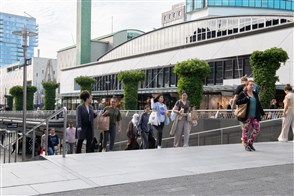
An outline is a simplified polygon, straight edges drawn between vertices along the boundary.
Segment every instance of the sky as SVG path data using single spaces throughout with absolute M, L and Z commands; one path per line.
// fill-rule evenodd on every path
M 0 0 L 0 11 L 2 12 L 24 16 L 29 16 L 24 13 L 26 13 L 35 18 L 39 27 L 39 42 L 38 47 L 35 48 L 35 57 L 37 54 L 37 49 L 40 49 L 40 57 L 52 58 L 56 58 L 58 50 L 74 45 L 76 42 L 76 16 L 77 0 Z M 91 35 L 92 39 L 101 36 L 111 33 L 112 29 L 112 17 L 113 19 L 113 32 L 125 29 L 138 29 L 147 32 L 161 27 L 161 13 L 171 10 L 173 4 L 185 2 L 184 0 L 92 0 L 92 24 Z

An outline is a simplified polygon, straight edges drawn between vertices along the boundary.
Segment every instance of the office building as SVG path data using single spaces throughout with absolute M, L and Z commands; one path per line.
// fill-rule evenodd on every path
M 0 12 L 0 67 L 4 65 L 11 64 L 19 62 L 23 63 L 23 57 L 22 38 L 21 36 L 15 35 L 11 32 L 15 31 L 19 31 L 26 27 L 30 31 L 38 33 L 38 26 L 36 23 L 36 19 L 32 17 L 21 16 Z M 29 37 L 28 40 L 28 44 L 29 46 L 27 52 L 27 57 L 30 58 L 34 56 L 34 47 L 36 47 L 38 43 L 38 37 Z

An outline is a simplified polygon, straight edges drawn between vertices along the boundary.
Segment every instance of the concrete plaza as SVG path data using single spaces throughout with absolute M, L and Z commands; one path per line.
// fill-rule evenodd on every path
M 61 156 L 49 156 L 46 160 L 29 162 L 5 164 L 1 165 L 1 195 L 37 195 L 41 194 L 76 195 L 191 195 L 294 195 L 293 180 L 293 160 L 294 142 L 285 143 L 275 142 L 261 142 L 255 144 L 256 152 L 246 152 L 241 144 L 217 145 L 181 148 L 169 148 L 132 151 L 125 151 L 72 155 L 66 155 L 66 159 Z

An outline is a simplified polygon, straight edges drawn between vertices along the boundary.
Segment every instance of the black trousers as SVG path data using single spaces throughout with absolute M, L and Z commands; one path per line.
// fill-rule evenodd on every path
M 157 146 L 161 146 L 162 140 L 162 136 L 163 132 L 164 122 L 161 122 L 161 124 L 157 126 L 153 126 L 156 128 L 157 132 Z
M 94 149 L 92 144 L 93 136 L 91 124 L 88 124 L 86 131 L 86 153 L 89 153 L 94 152 Z M 78 139 L 76 151 L 77 155 L 79 153 L 81 153 L 81 151 L 84 139 Z

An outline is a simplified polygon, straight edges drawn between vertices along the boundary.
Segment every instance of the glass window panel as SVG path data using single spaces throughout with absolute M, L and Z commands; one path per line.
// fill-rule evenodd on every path
M 249 6 L 249 0 L 243 0 L 243 6 L 247 6 L 245 7 Z
M 235 6 L 236 4 L 236 0 L 229 0 L 229 5 L 231 6 Z
M 286 9 L 286 1 L 280 1 L 280 9 Z
M 274 8 L 274 0 L 268 0 L 268 8 Z
M 214 62 L 210 62 L 209 64 L 211 71 L 209 75 L 209 77 L 208 75 L 206 82 L 207 80 L 207 85 L 213 85 L 214 83 L 215 70 L 214 67 Z
M 165 86 L 163 84 L 164 80 L 163 82 L 164 78 L 163 80 L 163 68 L 159 69 L 158 70 L 158 74 L 157 79 L 158 77 L 157 87 L 161 88 Z
M 242 0 L 236 0 L 236 6 L 242 6 Z
M 176 74 L 172 71 L 173 69 L 173 67 L 171 67 L 170 74 L 171 74 L 170 81 L 170 86 L 172 87 L 176 87 Z
M 222 2 L 224 3 L 221 3 L 225 6 L 228 6 L 229 4 L 229 0 L 223 0 Z
M 286 1 L 286 10 L 291 10 L 292 8 L 293 1 L 293 0 L 292 1 L 292 2 L 290 1 Z
M 255 7 L 261 7 L 262 3 L 261 1 L 263 0 L 256 0 L 255 5 Z
M 238 59 L 234 59 L 233 63 L 234 65 L 234 78 L 241 78 L 243 75 L 243 59 L 237 58 Z
M 165 83 L 164 87 L 169 87 L 170 77 L 170 67 L 166 67 L 165 69 L 164 67 L 164 85 Z
M 224 61 L 224 73 L 225 71 L 224 75 L 224 78 L 229 79 L 233 78 L 233 65 L 232 60 L 226 60 L 228 61 Z
M 216 64 L 216 84 L 223 84 L 223 62 L 222 61 L 214 63 Z
M 252 71 L 249 61 L 249 57 L 245 57 L 247 58 L 244 58 L 244 73 L 245 71 L 244 75 L 251 76 L 252 72 Z

